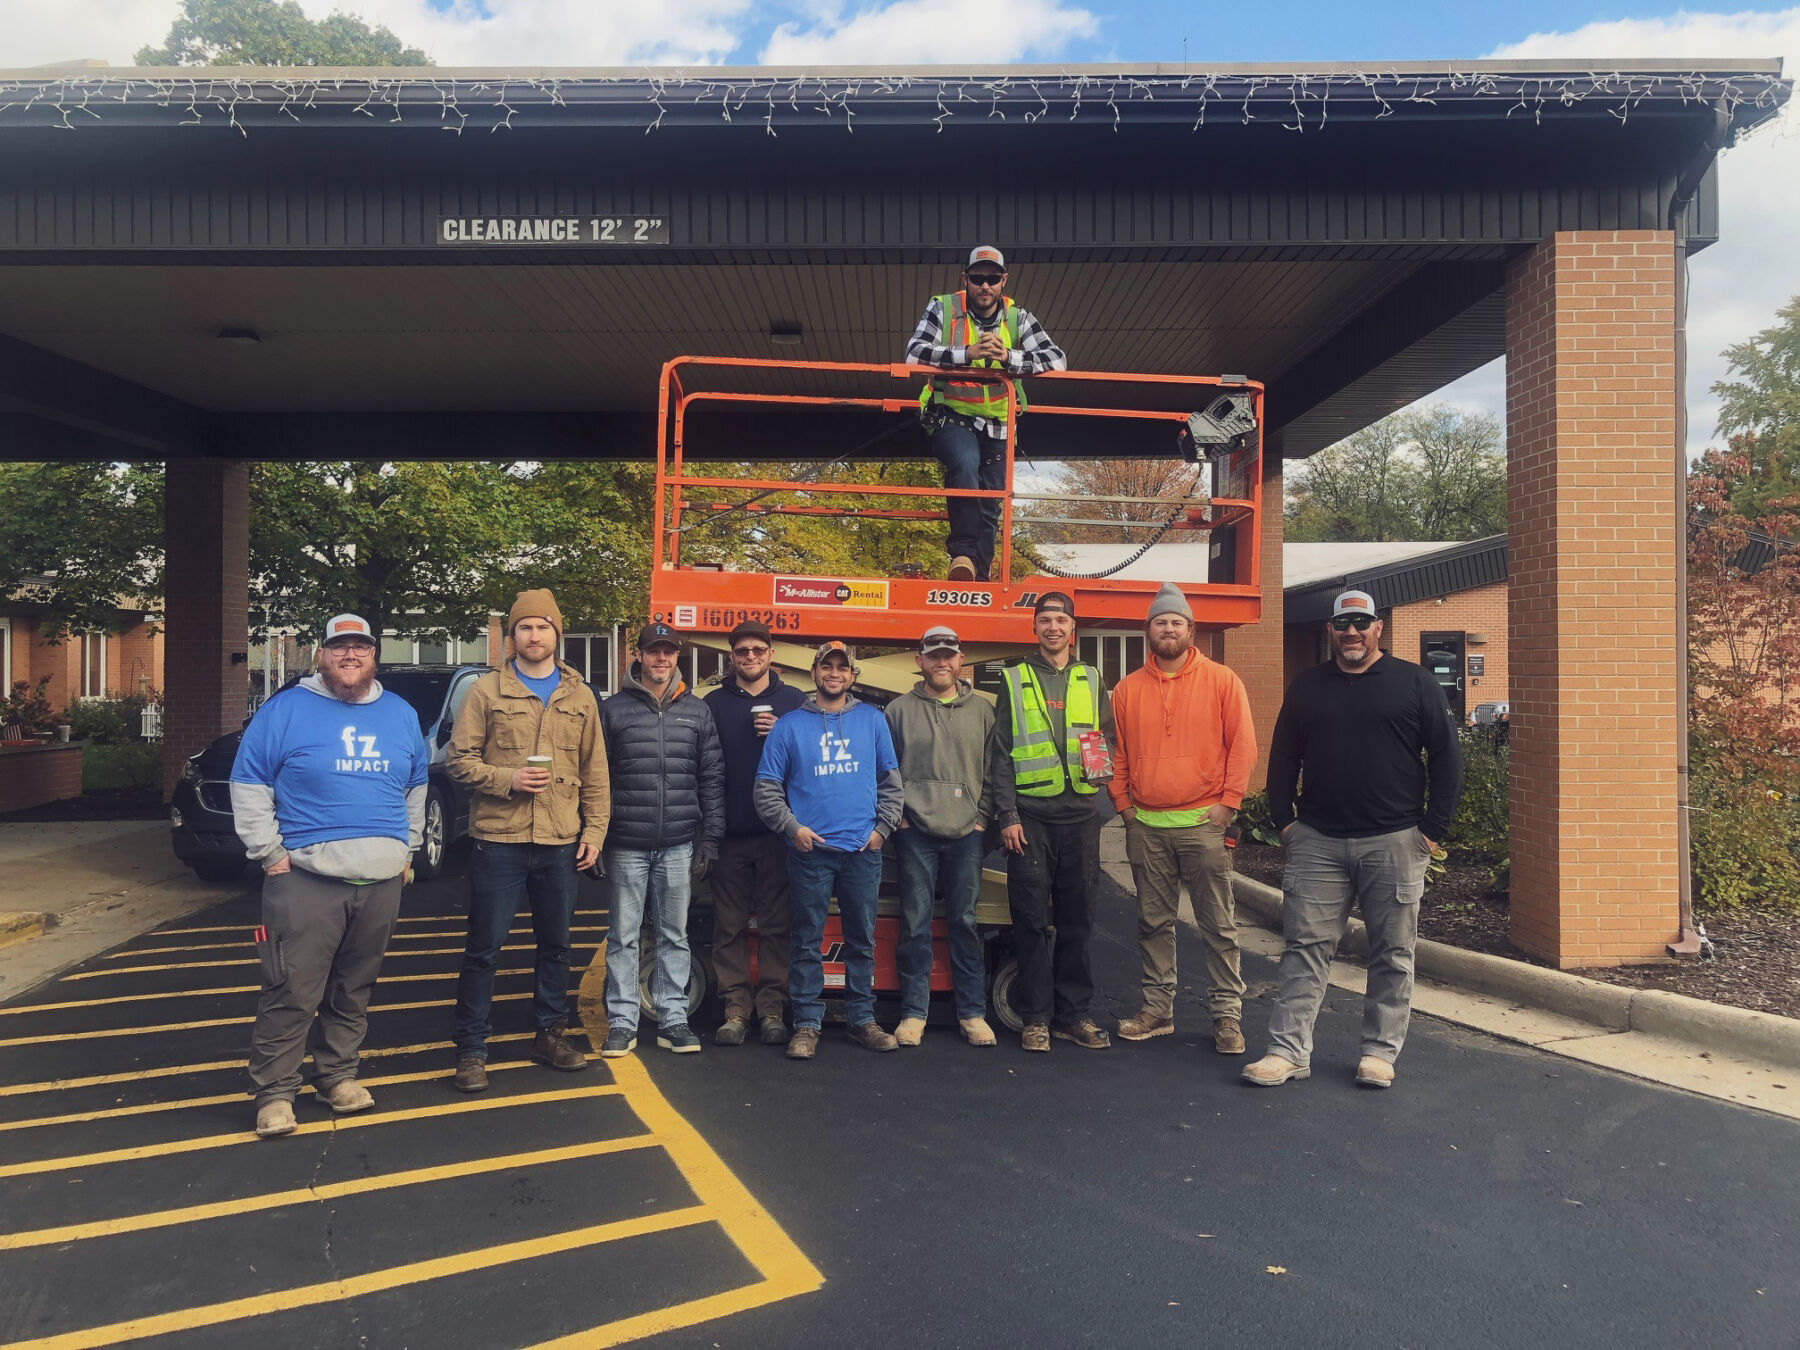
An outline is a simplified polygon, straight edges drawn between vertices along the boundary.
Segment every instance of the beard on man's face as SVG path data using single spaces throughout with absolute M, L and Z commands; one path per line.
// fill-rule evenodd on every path
M 367 693 L 373 683 L 376 674 L 374 662 L 370 661 L 353 671 L 345 671 L 329 667 L 322 667 L 320 672 L 323 681 L 333 694 L 341 699 L 353 699 Z

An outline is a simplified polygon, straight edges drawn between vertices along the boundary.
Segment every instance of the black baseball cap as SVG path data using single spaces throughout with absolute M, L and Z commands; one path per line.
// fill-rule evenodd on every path
M 765 623 L 757 620 L 749 619 L 739 622 L 728 634 L 728 645 L 735 647 L 740 638 L 754 637 L 772 645 L 773 639 L 771 631 Z
M 1065 613 L 1073 619 L 1077 616 L 1072 598 L 1065 593 L 1058 591 L 1049 591 L 1040 595 L 1034 605 L 1033 611 L 1034 617 L 1045 612 L 1060 612 Z
M 682 645 L 681 640 L 675 630 L 665 623 L 658 621 L 653 621 L 643 626 L 638 635 L 636 646 L 637 650 L 648 650 L 651 646 L 666 645 L 679 649 Z

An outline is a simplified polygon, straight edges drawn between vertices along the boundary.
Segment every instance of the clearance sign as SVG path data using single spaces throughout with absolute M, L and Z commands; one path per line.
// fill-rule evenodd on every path
M 888 581 L 863 578 L 835 578 L 776 576 L 773 580 L 773 603 L 778 606 L 845 607 L 886 609 L 889 605 Z

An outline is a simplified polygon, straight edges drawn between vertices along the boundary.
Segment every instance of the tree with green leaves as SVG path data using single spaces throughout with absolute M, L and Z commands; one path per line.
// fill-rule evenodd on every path
M 41 629 L 48 637 L 103 630 L 115 623 L 120 605 L 136 605 L 160 595 L 163 560 L 163 473 L 161 464 L 119 464 L 103 462 L 0 463 L 0 596 L 41 605 Z
M 1778 312 L 1779 322 L 1723 352 L 1732 377 L 1713 384 L 1712 391 L 1722 399 L 1717 432 L 1732 439 L 1733 450 L 1745 457 L 1747 468 L 1733 489 L 1733 509 L 1753 522 L 1800 502 L 1800 299 L 1797 295 Z
M 505 611 L 517 590 L 548 585 L 571 620 L 600 627 L 642 612 L 647 584 L 652 475 L 647 466 L 582 463 L 529 464 L 347 461 L 255 464 L 251 477 L 250 558 L 253 618 L 260 626 L 316 629 L 329 615 L 348 610 L 361 614 L 377 628 L 419 635 L 466 636 L 484 628 L 489 610 Z
M 323 20 L 311 20 L 294 0 L 181 0 L 181 10 L 161 47 L 145 46 L 134 57 L 139 66 L 259 65 L 361 67 L 431 65 L 424 51 L 408 46 L 385 26 L 372 27 L 355 15 L 336 11 Z
M 1404 409 L 1322 451 L 1290 470 L 1284 514 L 1285 538 L 1294 541 L 1460 540 L 1484 537 L 1506 531 L 1506 468 L 1500 424 L 1492 416 L 1467 414 L 1446 404 Z

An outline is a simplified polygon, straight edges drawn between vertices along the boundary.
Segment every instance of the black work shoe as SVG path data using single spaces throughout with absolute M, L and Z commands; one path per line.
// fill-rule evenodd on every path
M 1094 1049 L 1108 1048 L 1111 1042 L 1109 1033 L 1101 1029 L 1089 1018 L 1083 1018 L 1074 1023 L 1053 1027 L 1051 1035 L 1055 1038 L 1072 1042 L 1085 1048 Z
M 601 1056 L 604 1060 L 624 1057 L 636 1049 L 637 1041 L 635 1031 L 616 1026 L 609 1029 L 602 1046 Z
M 739 1046 L 745 1043 L 748 1031 L 748 1022 L 746 1018 L 734 1016 L 725 1020 L 715 1031 L 714 1041 L 717 1046 Z
M 489 1086 L 485 1059 L 470 1056 L 459 1057 L 451 1083 L 456 1090 L 466 1093 L 478 1093 L 486 1090 Z
M 534 1061 L 564 1072 L 573 1072 L 587 1069 L 588 1063 L 585 1055 L 568 1042 L 560 1028 L 547 1028 L 539 1031 L 534 1042 L 530 1058 Z
M 790 1037 L 789 1029 L 778 1015 L 761 1018 L 759 1039 L 761 1044 L 769 1046 L 778 1046 L 787 1044 Z
M 657 1035 L 657 1043 L 659 1047 L 677 1054 L 696 1054 L 701 1052 L 701 1042 L 685 1022 L 665 1027 L 659 1027 Z

